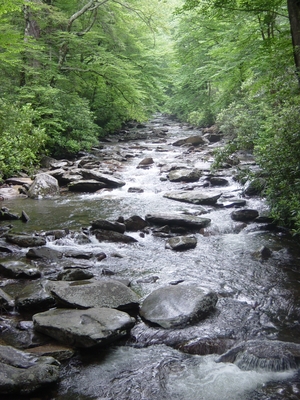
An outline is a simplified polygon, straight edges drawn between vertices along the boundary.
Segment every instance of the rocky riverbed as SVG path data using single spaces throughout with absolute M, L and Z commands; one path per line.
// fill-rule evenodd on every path
M 275 225 L 268 215 L 268 207 L 260 196 L 264 182 L 251 154 L 240 153 L 230 158 L 215 172 L 211 171 L 215 150 L 224 145 L 224 138 L 215 128 L 196 130 L 160 115 L 145 125 L 133 124 L 102 142 L 89 154 L 81 154 L 75 161 L 45 158 L 42 170 L 34 177 L 10 178 L 1 189 L 0 288 L 0 392 L 4 399 L 32 398 L 65 400 L 70 399 L 203 399 L 207 400 L 238 399 L 300 399 L 298 371 L 300 361 L 299 320 L 299 252 L 295 241 L 286 230 Z

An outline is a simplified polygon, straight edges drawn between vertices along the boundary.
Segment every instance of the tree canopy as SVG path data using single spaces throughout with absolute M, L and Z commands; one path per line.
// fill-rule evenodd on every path
M 300 152 L 298 144 L 300 136 L 300 96 L 300 1 L 290 0 L 135 0 L 8 0 L 0 4 L 0 56 L 1 78 L 0 113 L 0 179 L 21 171 L 31 172 L 43 154 L 72 157 L 80 150 L 88 150 L 97 143 L 100 137 L 117 130 L 128 120 L 143 121 L 156 111 L 170 112 L 180 119 L 202 127 L 214 124 L 230 139 L 227 146 L 216 155 L 216 167 L 231 153 L 240 149 L 254 152 L 261 169 L 261 174 L 266 180 L 266 195 L 276 219 L 300 233 Z

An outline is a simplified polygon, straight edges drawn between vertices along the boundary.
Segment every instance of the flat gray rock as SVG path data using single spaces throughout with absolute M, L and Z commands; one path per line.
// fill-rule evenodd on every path
M 81 172 L 83 176 L 84 179 L 92 179 L 97 181 L 102 182 L 106 185 L 106 187 L 114 188 L 121 187 L 125 185 L 125 182 L 121 181 L 121 180 L 110 175 L 104 174 L 96 170 L 84 169 L 82 169 Z
M 129 330 L 135 325 L 135 319 L 129 316 L 127 313 L 112 309 L 95 307 L 87 310 L 56 309 L 33 315 L 34 326 L 36 330 L 49 336 L 59 341 L 75 347 L 89 348 L 94 346 L 105 345 L 118 339 L 126 335 Z
M 206 227 L 210 224 L 211 220 L 208 218 L 204 218 L 196 216 L 190 215 L 181 215 L 162 213 L 155 214 L 147 214 L 145 218 L 147 222 L 156 225 L 163 226 L 167 225 L 170 226 L 183 227 L 193 229 L 201 229 Z
M 214 308 L 217 302 L 217 295 L 213 292 L 206 293 L 200 288 L 193 286 L 181 285 L 183 286 L 169 286 L 157 289 L 146 298 L 143 303 L 139 314 L 146 320 L 152 323 L 160 326 L 164 328 L 179 328 L 184 327 L 205 318 Z
M 41 236 L 24 235 L 20 234 L 7 234 L 5 238 L 7 242 L 15 244 L 21 247 L 35 247 L 44 246 L 46 243 L 46 238 Z
M 165 195 L 163 196 L 169 199 L 178 201 L 201 205 L 214 205 L 220 197 L 221 197 L 222 193 L 213 193 L 196 190 L 192 190 L 194 191 L 175 191 L 163 194 Z
M 115 280 L 94 280 L 92 279 L 87 281 L 81 281 L 67 282 L 63 281 L 55 282 L 50 282 L 47 284 L 47 288 L 55 298 L 58 304 L 68 307 L 75 308 L 106 307 L 124 310 L 137 309 L 139 305 L 139 298 L 132 290 L 123 284 Z
M 5 394 L 29 394 L 44 386 L 57 381 L 59 377 L 59 369 L 60 365 L 58 361 L 51 357 L 39 357 L 35 355 L 34 356 L 18 350 L 10 346 L 0 346 L 0 393 Z

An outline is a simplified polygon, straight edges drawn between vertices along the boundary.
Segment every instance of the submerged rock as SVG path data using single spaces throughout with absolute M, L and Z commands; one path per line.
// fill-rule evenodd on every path
M 39 357 L 14 349 L 13 347 L 0 345 L 0 393 L 5 394 L 29 394 L 44 386 L 57 381 L 59 377 L 59 362 L 51 357 Z
M 175 191 L 167 193 L 164 194 L 164 197 L 173 200 L 195 204 L 204 205 L 214 205 L 221 196 L 221 193 L 217 194 L 212 193 L 208 192 L 206 193 L 202 191 L 196 190 L 192 190 L 194 191 Z
M 300 364 L 300 344 L 296 343 L 283 342 L 275 340 L 274 341 L 260 340 L 250 340 L 237 345 L 221 356 L 217 361 L 220 362 L 228 362 L 236 364 L 241 370 L 258 370 L 277 371 L 281 371 L 298 368 Z
M 154 324 L 159 325 L 164 328 L 178 328 L 195 323 L 204 318 L 213 310 L 218 300 L 216 293 L 212 292 L 206 293 L 200 288 L 192 286 L 171 286 L 160 288 L 151 293 L 144 301 L 139 314 L 146 320 Z
M 177 236 L 171 238 L 167 240 L 166 244 L 166 248 L 171 249 L 177 251 L 184 251 L 195 248 L 197 245 L 197 240 L 195 236 Z
M 112 342 L 126 335 L 129 329 L 133 327 L 135 323 L 135 319 L 129 316 L 127 313 L 112 309 L 95 307 L 87 310 L 78 310 L 60 309 L 52 310 L 37 314 L 33 316 L 34 326 L 36 330 L 50 336 L 55 339 L 61 342 L 67 343 L 72 346 L 85 348 L 102 345 Z
M 90 280 L 86 281 L 82 281 L 66 282 L 62 281 L 58 282 L 49 282 L 47 287 L 56 300 L 58 304 L 65 307 L 78 308 L 102 307 L 115 308 L 121 310 L 137 310 L 139 303 L 139 298 L 133 291 L 123 284 L 115 280 Z

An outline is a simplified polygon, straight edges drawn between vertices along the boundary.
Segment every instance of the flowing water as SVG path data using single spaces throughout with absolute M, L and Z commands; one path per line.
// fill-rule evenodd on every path
M 277 340 L 300 343 L 299 326 L 300 261 L 297 245 L 286 233 L 270 231 L 265 224 L 251 223 L 242 229 L 230 216 L 232 208 L 203 206 L 211 223 L 204 232 L 196 233 L 198 243 L 195 249 L 177 253 L 165 248 L 165 239 L 151 234 L 128 233 L 139 241 L 133 244 L 100 243 L 91 236 L 88 241 L 82 240 L 81 229 L 90 227 L 92 221 L 101 218 L 115 220 L 120 216 L 126 218 L 136 215 L 143 217 L 158 212 L 198 214 L 204 212 L 200 206 L 175 201 L 162 197 L 168 191 L 202 185 L 210 172 L 214 148 L 221 144 L 211 144 L 200 150 L 171 146 L 175 140 L 199 133 L 159 115 L 140 130 L 140 139 L 123 141 L 122 135 L 102 144 L 107 160 L 115 162 L 115 175 L 127 183 L 122 188 L 90 194 L 75 194 L 67 193 L 56 199 L 33 200 L 25 199 L 6 201 L 5 205 L 14 213 L 25 209 L 31 220 L 25 225 L 20 222 L 14 223 L 14 229 L 29 232 L 56 229 L 69 229 L 71 233 L 67 238 L 49 241 L 48 246 L 57 249 L 77 249 L 94 253 L 105 252 L 107 256 L 103 261 L 83 261 L 100 280 L 104 269 L 114 272 L 117 277 L 130 279 L 132 289 L 144 298 L 157 288 L 181 281 L 216 291 L 219 298 L 216 311 L 212 316 L 194 326 L 170 331 L 147 326 L 141 321 L 133 328 L 130 338 L 109 349 L 83 352 L 63 366 L 61 381 L 52 393 L 42 395 L 44 399 L 70 400 L 133 399 L 176 399 L 215 400 L 300 399 L 300 387 L 298 371 L 294 369 L 283 371 L 243 370 L 231 363 L 216 363 L 218 356 L 236 342 L 252 339 Z M 167 171 L 172 165 L 197 167 L 204 172 L 198 184 L 173 183 L 166 179 Z M 218 176 L 225 176 L 229 182 L 227 187 L 203 189 L 222 194 L 223 199 L 242 196 L 242 188 L 233 178 L 233 169 L 218 170 Z M 256 209 L 262 214 L 268 210 L 263 199 L 247 198 L 247 207 Z M 140 161 L 151 156 L 155 163 L 148 169 L 137 168 Z M 263 245 L 272 251 L 271 257 L 263 260 L 258 252 Z M 243 167 L 254 168 L 252 157 L 246 155 Z M 160 135 L 151 135 L 151 130 L 157 130 L 168 127 L 168 132 Z M 143 189 L 143 193 L 133 193 L 127 190 L 132 187 Z

